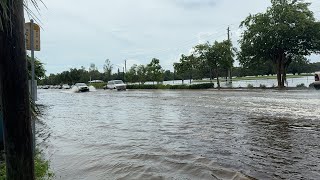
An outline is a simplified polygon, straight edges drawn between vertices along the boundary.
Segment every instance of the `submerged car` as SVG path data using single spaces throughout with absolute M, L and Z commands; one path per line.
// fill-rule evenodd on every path
M 123 84 L 125 83 L 121 80 L 112 80 L 114 81 L 109 81 L 105 87 L 104 85 L 104 89 L 115 89 L 119 91 L 122 90 L 126 90 L 126 84 Z
M 320 90 L 320 72 L 315 72 L 315 82 L 313 83 L 314 87 L 318 90 Z
M 81 92 L 88 92 L 89 91 L 89 87 L 84 83 L 77 83 L 76 82 L 75 87 L 77 87 L 78 91 Z

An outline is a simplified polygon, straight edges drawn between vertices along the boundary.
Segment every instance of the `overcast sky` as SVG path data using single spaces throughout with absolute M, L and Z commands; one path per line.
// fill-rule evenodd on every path
M 109 59 L 116 69 L 124 66 L 124 60 L 127 59 L 127 68 L 134 64 L 146 64 L 150 62 L 153 57 L 160 59 L 161 65 L 166 69 L 172 70 L 172 64 L 178 61 L 180 54 L 189 52 L 191 48 L 199 43 L 217 40 L 219 41 L 227 38 L 227 27 L 230 26 L 231 32 L 231 36 L 235 46 L 238 46 L 237 41 L 241 32 L 238 28 L 241 21 L 251 13 L 252 14 L 265 11 L 270 4 L 270 0 L 90 0 L 43 0 L 47 8 L 40 5 L 41 11 L 38 17 L 41 21 L 40 24 L 43 28 L 41 32 L 41 52 L 36 52 L 36 56 L 44 63 L 48 74 L 61 72 L 72 68 L 89 67 L 90 63 L 94 63 L 101 72 L 105 60 Z M 320 2 L 316 0 L 308 0 L 315 3 L 310 8 L 316 12 L 316 17 L 320 20 Z M 313 56 L 311 61 L 320 61 L 320 56 Z M 26 19 L 28 22 L 28 15 Z

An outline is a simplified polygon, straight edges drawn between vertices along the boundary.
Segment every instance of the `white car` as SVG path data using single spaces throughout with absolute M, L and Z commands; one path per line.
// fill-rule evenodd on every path
M 75 87 L 77 87 L 78 91 L 81 92 L 89 92 L 89 87 L 84 83 L 77 83 L 76 82 Z
M 71 87 L 67 84 L 63 84 L 62 87 L 62 89 L 70 89 Z
M 108 81 L 107 85 L 103 87 L 105 88 L 103 89 L 115 89 L 119 91 L 122 90 L 126 90 L 126 84 L 123 84 L 125 83 L 121 80 L 115 80 L 111 81 Z

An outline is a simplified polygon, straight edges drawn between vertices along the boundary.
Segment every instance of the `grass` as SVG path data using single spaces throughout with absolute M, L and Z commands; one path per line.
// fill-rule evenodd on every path
M 35 157 L 34 162 L 35 167 L 34 168 L 35 176 L 36 180 L 51 180 L 54 178 L 54 174 L 50 169 L 49 161 L 45 160 L 42 156 L 40 152 L 37 152 Z M 0 164 L 0 178 L 1 180 L 6 179 L 6 166 L 4 161 L 1 161 Z
M 277 79 L 277 76 L 275 75 L 273 76 L 254 76 L 240 77 L 236 77 L 232 79 L 232 81 L 236 81 L 251 80 L 260 80 L 273 79 Z M 313 74 L 302 74 L 300 75 L 287 75 L 287 78 L 302 78 L 308 76 L 313 76 Z M 210 82 L 210 80 L 195 80 L 192 82 Z M 224 78 L 221 78 L 221 80 L 224 80 Z

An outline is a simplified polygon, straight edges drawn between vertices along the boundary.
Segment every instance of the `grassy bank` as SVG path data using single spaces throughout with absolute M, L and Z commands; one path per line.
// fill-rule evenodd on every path
M 40 152 L 37 152 L 34 161 L 35 167 L 34 172 L 35 170 L 35 176 L 36 180 L 50 180 L 54 178 L 54 173 L 50 170 L 49 161 L 45 160 L 42 156 Z M 6 179 L 6 166 L 4 160 L 4 158 L 3 157 L 0 161 L 0 179 L 2 180 Z
M 165 85 L 161 84 L 151 85 L 147 84 L 141 85 L 137 84 L 133 85 L 127 85 L 127 89 L 207 89 L 214 88 L 214 84 L 212 83 L 205 83 L 203 84 L 185 85 Z

